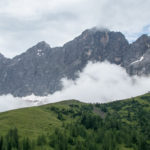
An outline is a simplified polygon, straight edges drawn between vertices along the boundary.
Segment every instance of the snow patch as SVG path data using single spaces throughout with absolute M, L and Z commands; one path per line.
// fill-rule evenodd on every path
M 38 49 L 37 52 L 39 52 L 39 53 L 43 51 L 42 49 Z
M 143 55 L 140 59 L 135 61 L 131 63 L 131 65 L 142 61 L 144 58 L 144 57 Z
M 44 54 L 42 49 L 38 49 L 37 52 L 38 57 L 39 56 L 43 56 Z

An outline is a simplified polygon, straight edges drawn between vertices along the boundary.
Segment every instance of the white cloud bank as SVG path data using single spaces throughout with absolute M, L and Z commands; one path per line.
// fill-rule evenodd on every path
M 14 98 L 13 96 L 9 95 L 4 96 L 0 96 L 0 111 L 4 111 L 18 108 L 38 105 L 55 102 L 63 100 L 72 99 L 76 99 L 85 102 L 89 102 L 93 103 L 97 102 L 102 103 L 111 101 L 116 100 L 123 99 L 143 94 L 149 91 L 150 89 L 150 77 L 136 77 L 138 76 L 131 77 L 128 75 L 124 69 L 117 65 L 111 64 L 107 62 L 101 63 L 93 63 L 89 62 L 88 64 L 83 71 L 84 72 L 79 73 L 79 78 L 75 81 L 70 80 L 66 79 L 62 79 L 62 82 L 64 86 L 63 90 L 55 93 L 46 97 L 41 97 L 35 96 L 33 95 L 21 98 Z

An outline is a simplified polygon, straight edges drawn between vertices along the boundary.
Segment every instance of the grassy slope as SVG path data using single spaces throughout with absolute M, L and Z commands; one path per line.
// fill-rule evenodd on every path
M 42 133 L 46 133 L 49 129 L 49 131 L 53 130 L 54 127 L 59 127 L 63 124 L 62 123 L 58 118 L 57 120 L 57 114 L 52 111 L 51 111 L 47 108 L 54 106 L 58 107 L 61 109 L 67 109 L 69 108 L 69 104 L 76 104 L 81 105 L 82 103 L 77 101 L 71 100 L 69 101 L 61 102 L 52 104 L 48 104 L 43 106 L 26 108 L 14 110 L 2 113 L 0 113 L 0 133 L 1 135 L 5 135 L 7 131 L 11 128 L 17 127 L 19 131 L 20 135 L 24 136 L 28 136 L 32 138 L 36 137 Z M 68 115 L 66 118 L 67 121 L 71 121 L 71 119 Z
M 1 135 L 5 135 L 6 133 L 10 128 L 17 127 L 19 132 L 20 136 L 27 136 L 34 139 L 35 138 L 39 135 L 45 133 L 46 135 L 47 131 L 52 132 L 53 132 L 54 128 L 59 127 L 57 128 L 62 128 L 62 121 L 57 118 L 58 114 L 57 114 L 49 108 L 53 107 L 55 107 L 61 110 L 64 110 L 73 109 L 74 112 L 77 112 L 81 105 L 88 105 L 88 104 L 73 100 L 50 104 L 49 104 L 42 106 L 36 107 L 26 108 L 0 113 L 0 133 Z M 128 124 L 137 124 L 136 119 L 134 119 L 134 118 L 139 110 L 140 112 L 140 108 L 144 109 L 147 113 L 148 114 L 150 114 L 150 94 L 146 94 L 142 96 L 139 96 L 133 99 L 133 98 L 121 101 L 118 101 L 105 104 L 101 104 L 98 108 L 95 104 L 94 106 L 93 113 L 95 113 L 103 118 L 108 115 L 113 116 L 114 113 L 118 114 L 123 121 Z M 75 119 L 70 116 L 72 115 L 64 115 L 65 121 L 63 122 L 73 122 L 74 120 Z M 122 144 L 119 149 L 126 150 L 133 150 L 131 149 L 125 148 Z M 75 105 L 79 107 L 75 108 L 70 107 L 70 103 Z M 130 115 L 130 119 L 128 119 L 129 114 Z M 105 112 L 102 110 L 106 109 Z M 133 103 L 134 100 L 134 105 Z

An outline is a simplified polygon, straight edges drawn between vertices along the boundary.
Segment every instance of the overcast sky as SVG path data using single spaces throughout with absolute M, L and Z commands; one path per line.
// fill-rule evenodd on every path
M 76 36 L 80 34 L 84 30 L 96 26 L 109 28 L 110 30 L 119 31 L 123 32 L 130 41 L 132 41 L 139 36 L 144 33 L 150 34 L 150 0 L 0 0 L 0 53 L 1 53 L 8 57 L 12 57 L 23 52 L 40 41 L 45 41 L 49 43 L 51 47 L 63 45 L 66 42 L 72 39 Z

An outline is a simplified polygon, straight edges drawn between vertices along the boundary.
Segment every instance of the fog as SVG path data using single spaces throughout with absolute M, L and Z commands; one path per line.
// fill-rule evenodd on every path
M 93 103 L 97 102 L 102 103 L 123 99 L 139 95 L 146 93 L 150 90 L 150 77 L 140 77 L 136 76 L 130 77 L 123 68 L 117 65 L 111 64 L 107 62 L 100 63 L 100 62 L 95 63 L 89 62 L 82 72 L 78 72 L 78 74 L 79 78 L 75 81 L 69 80 L 65 78 L 64 77 L 61 81 L 63 86 L 62 90 L 54 93 L 54 94 L 43 97 L 32 95 L 25 97 L 20 98 L 16 98 L 11 95 L 6 95 L 0 96 L 0 112 L 4 111 L 25 107 L 41 105 L 43 104 L 55 102 L 63 100 L 74 99 L 79 100 L 83 102 L 88 102 Z

